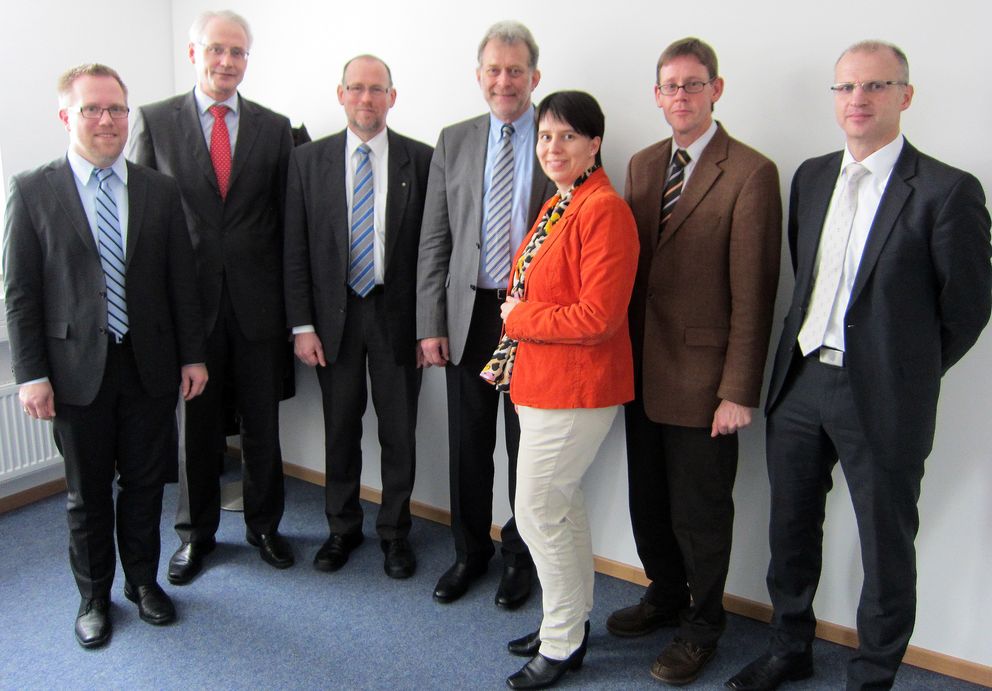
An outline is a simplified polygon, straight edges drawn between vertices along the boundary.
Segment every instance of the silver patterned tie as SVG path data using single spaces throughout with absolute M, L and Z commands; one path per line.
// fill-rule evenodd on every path
M 501 129 L 501 136 L 496 149 L 488 200 L 486 218 L 484 258 L 484 270 L 499 286 L 507 281 L 511 261 L 510 250 L 510 221 L 512 206 L 514 162 L 512 137 L 515 129 L 509 124 L 504 124 Z
M 108 319 L 108 328 L 118 343 L 122 341 L 129 328 L 127 312 L 124 249 L 117 205 L 109 186 L 109 178 L 114 174 L 111 168 L 96 169 L 92 172 L 99 184 L 96 196 L 96 209 L 99 253 L 102 267 L 105 275 Z
M 798 343 L 804 356 L 821 347 L 827 329 L 828 321 L 837 297 L 858 200 L 858 189 L 860 182 L 869 170 L 857 162 L 846 165 L 844 172 L 845 182 L 838 199 L 838 209 L 831 216 L 831 221 L 821 237 L 816 277 L 805 320 L 798 336 Z
M 353 190 L 349 276 L 348 284 L 355 293 L 362 297 L 368 296 L 375 284 L 374 259 L 374 191 L 373 173 L 369 157 L 370 147 L 364 143 L 357 148 L 358 161 L 355 169 Z

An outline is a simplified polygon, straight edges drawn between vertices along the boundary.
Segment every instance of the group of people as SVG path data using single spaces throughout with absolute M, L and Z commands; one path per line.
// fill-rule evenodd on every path
M 436 601 L 457 601 L 485 571 L 496 550 L 490 535 L 498 411 L 502 399 L 512 516 L 501 530 L 503 571 L 495 601 L 509 610 L 527 601 L 535 576 L 542 586 L 543 616 L 539 629 L 508 643 L 509 653 L 530 658 L 506 683 L 514 689 L 547 688 L 584 662 L 593 602 L 593 554 L 581 483 L 619 411 L 624 408 L 632 527 L 649 586 L 639 602 L 611 614 L 605 627 L 617 637 L 642 636 L 667 625 L 677 631 L 651 666 L 651 675 L 674 686 L 696 680 L 716 650 L 726 619 L 722 601 L 730 559 L 739 430 L 748 426 L 759 403 L 780 266 L 782 208 L 776 164 L 732 137 L 712 115 L 724 87 L 713 48 L 693 37 L 673 42 L 658 58 L 654 96 L 673 135 L 632 156 L 621 197 L 600 165 L 605 118 L 593 96 L 576 90 L 551 93 L 534 108 L 531 97 L 540 80 L 537 45 L 528 29 L 515 21 L 493 25 L 479 45 L 477 79 L 490 112 L 443 129 L 434 149 L 388 129 L 386 118 L 397 97 L 388 65 L 364 54 L 346 63 L 336 94 L 348 120 L 345 131 L 294 148 L 289 120 L 238 95 L 253 40 L 246 20 L 226 10 L 201 14 L 191 27 L 188 54 L 197 76 L 192 92 L 129 112 L 125 83 L 112 68 L 93 64 L 70 69 L 59 82 L 60 117 L 70 136 L 67 156 L 13 178 L 6 215 L 3 264 L 13 365 L 25 413 L 49 421 L 66 466 L 71 566 L 82 597 L 74 632 L 82 647 L 102 646 L 111 636 L 109 601 L 115 566 L 113 480 L 117 475 L 116 529 L 127 596 L 150 624 L 171 623 L 176 609 L 157 581 L 162 486 L 181 458 L 176 529 L 181 541 L 167 568 L 171 584 L 189 584 L 217 543 L 226 403 L 233 403 L 241 425 L 246 538 L 277 569 L 294 564 L 293 548 L 278 530 L 284 503 L 278 418 L 288 332 L 297 358 L 316 370 L 323 400 L 328 538 L 313 558 L 316 569 L 335 572 L 362 542 L 361 435 L 370 379 L 381 450 L 382 498 L 376 525 L 388 577 L 411 577 L 417 560 L 408 540 L 421 369 L 444 366 L 448 409 L 450 492 L 455 561 L 436 583 Z M 858 617 L 859 648 L 848 665 L 849 689 L 891 687 L 914 625 L 917 504 L 924 463 L 932 444 L 940 377 L 975 343 L 992 310 L 989 217 L 978 180 L 917 151 L 900 133 L 899 116 L 913 100 L 906 56 L 892 44 L 867 40 L 842 52 L 832 88 L 846 149 L 804 162 L 793 179 L 787 226 L 795 288 L 775 358 L 765 410 L 771 494 L 769 592 L 774 611 L 769 649 L 726 683 L 733 689 L 768 689 L 812 675 L 813 601 L 820 570 L 825 497 L 838 459 L 849 482 L 860 534 L 865 577 Z M 177 382 L 184 404 L 176 427 Z

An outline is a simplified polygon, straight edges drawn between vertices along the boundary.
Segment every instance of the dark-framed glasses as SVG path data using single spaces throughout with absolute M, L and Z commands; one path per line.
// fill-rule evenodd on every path
M 78 111 L 83 118 L 90 119 L 98 119 L 102 118 L 103 113 L 106 112 L 110 114 L 111 118 L 119 120 L 127 118 L 129 113 L 129 107 L 120 105 L 114 105 L 106 108 L 95 105 L 84 105 L 79 107 Z
M 715 77 L 707 81 L 693 80 L 687 82 L 683 84 L 669 83 L 658 84 L 658 88 L 660 93 L 666 96 L 673 96 L 677 94 L 679 89 L 683 89 L 687 94 L 697 94 L 702 92 L 706 85 L 710 84 L 717 78 Z
M 222 58 L 225 54 L 229 54 L 233 60 L 243 60 L 248 57 L 249 52 L 239 47 L 228 47 L 218 44 L 207 44 L 199 43 L 203 48 L 205 53 L 216 58 Z
M 872 94 L 878 94 L 885 91 L 891 86 L 907 86 L 909 82 L 901 80 L 873 80 L 864 82 L 846 82 L 836 83 L 830 86 L 830 90 L 837 94 L 841 94 L 848 95 L 853 93 L 855 89 L 860 86 L 865 93 Z

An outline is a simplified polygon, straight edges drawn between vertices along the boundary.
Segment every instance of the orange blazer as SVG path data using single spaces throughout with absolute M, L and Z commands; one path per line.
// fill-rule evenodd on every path
M 599 168 L 576 192 L 572 201 L 529 265 L 523 301 L 512 310 L 504 325 L 506 334 L 519 342 L 509 392 L 514 403 L 542 409 L 598 408 L 621 404 L 633 399 L 633 364 L 627 317 L 627 311 L 636 272 L 639 247 L 635 221 L 627 204 L 617 195 L 604 171 Z M 536 223 L 518 250 L 513 265 L 536 230 Z M 550 206 L 550 201 L 543 206 L 540 219 Z

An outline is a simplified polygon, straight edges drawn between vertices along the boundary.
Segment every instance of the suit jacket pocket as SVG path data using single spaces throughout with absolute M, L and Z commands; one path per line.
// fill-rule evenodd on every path
M 684 333 L 685 345 L 692 347 L 703 347 L 726 348 L 729 337 L 729 329 L 718 327 L 686 327 Z
M 49 321 L 45 323 L 46 331 L 46 335 L 51 338 L 55 338 L 65 340 L 68 338 L 69 322 L 61 321 Z

